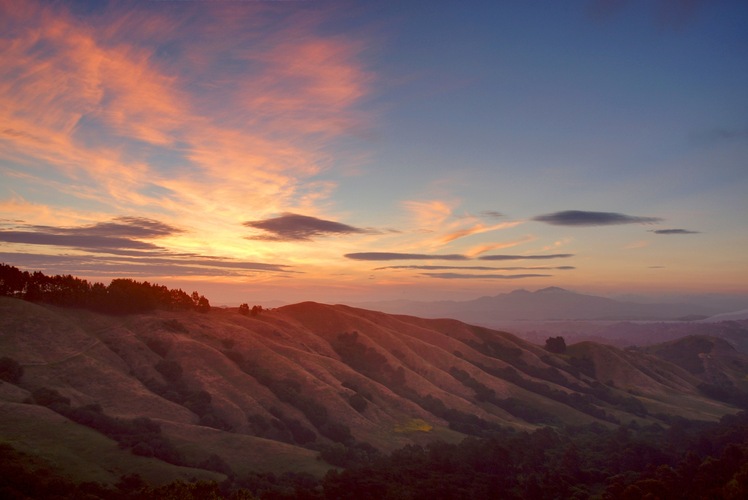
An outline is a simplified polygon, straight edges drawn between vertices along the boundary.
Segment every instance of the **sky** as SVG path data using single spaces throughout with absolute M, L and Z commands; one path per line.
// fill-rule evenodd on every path
M 374 300 L 466 300 L 521 288 L 531 290 L 554 286 L 598 295 L 748 294 L 748 3 L 742 0 L 419 1 L 257 0 L 0 1 L 0 262 L 49 274 L 69 274 L 104 283 L 123 277 L 203 292 L 214 304 L 314 301 L 351 303 Z

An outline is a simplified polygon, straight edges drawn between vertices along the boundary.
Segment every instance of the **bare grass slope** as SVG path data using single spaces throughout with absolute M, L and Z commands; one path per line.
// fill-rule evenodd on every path
M 300 472 L 319 476 L 332 466 L 360 461 L 374 453 L 438 439 L 455 442 L 468 435 L 486 435 L 501 425 L 520 429 L 595 422 L 610 426 L 631 421 L 666 423 L 669 414 L 712 421 L 738 410 L 735 402 L 704 391 L 702 378 L 655 353 L 626 351 L 591 343 L 572 345 L 564 352 L 552 353 L 509 334 L 450 320 L 433 320 L 387 314 L 345 306 L 307 302 L 274 309 L 255 316 L 243 315 L 236 309 L 214 309 L 209 312 L 167 312 L 114 316 L 0 298 L 0 356 L 22 367 L 22 377 L 0 383 L 0 439 L 30 453 L 45 453 L 45 458 L 83 479 L 113 483 L 120 475 L 143 471 L 157 461 L 162 478 L 242 476 L 251 472 Z

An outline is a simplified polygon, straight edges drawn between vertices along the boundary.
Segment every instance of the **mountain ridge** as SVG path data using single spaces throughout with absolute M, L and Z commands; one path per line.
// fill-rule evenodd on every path
M 711 306 L 707 306 L 683 303 L 649 303 L 622 301 L 599 296 L 580 293 L 559 287 L 551 286 L 531 292 L 523 289 L 514 290 L 510 292 L 463 301 L 422 301 L 402 300 L 358 303 L 357 306 L 395 314 L 410 314 L 423 317 L 451 317 L 462 321 L 495 327 L 503 321 L 533 320 L 677 320 L 686 317 L 704 317 L 723 312 Z
M 481 436 L 501 427 L 528 431 L 539 427 L 596 423 L 610 427 L 622 422 L 663 423 L 669 414 L 710 421 L 738 411 L 733 401 L 720 401 L 700 388 L 704 381 L 697 375 L 651 353 L 623 350 L 591 343 L 568 346 L 565 352 L 555 353 L 507 333 L 448 319 L 432 319 L 390 314 L 348 306 L 303 302 L 248 316 L 235 309 L 202 312 L 161 311 L 114 316 L 0 297 L 0 358 L 9 357 L 23 368 L 23 377 L 0 384 L 0 441 L 11 442 L 22 451 L 32 451 L 42 446 L 32 429 L 45 424 L 61 431 L 64 425 L 83 428 L 81 422 L 94 420 L 110 426 L 147 425 L 153 434 L 149 443 L 120 441 L 120 454 L 105 453 L 102 464 L 80 464 L 78 474 L 97 481 L 142 452 L 152 461 L 161 453 L 170 457 L 162 466 L 165 481 L 181 477 L 185 467 L 215 474 L 259 472 L 302 472 L 320 476 L 326 469 L 372 453 L 438 440 L 455 443 L 469 435 Z M 8 415 L 32 408 L 34 417 L 21 422 Z M 62 443 L 53 460 L 63 461 L 68 445 Z M 100 438 L 94 447 L 113 446 L 110 438 Z

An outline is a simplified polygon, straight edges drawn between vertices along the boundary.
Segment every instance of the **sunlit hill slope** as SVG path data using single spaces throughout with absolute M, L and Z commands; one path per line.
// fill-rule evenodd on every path
M 678 365 L 678 357 L 622 350 L 593 343 L 580 343 L 556 354 L 506 333 L 472 326 L 456 321 L 398 316 L 344 306 L 305 302 L 248 316 L 235 309 L 109 315 L 0 297 L 0 358 L 8 358 L 22 367 L 23 376 L 0 384 L 0 439 L 21 451 L 42 456 L 73 477 L 110 483 L 127 473 L 138 473 L 155 482 L 192 477 L 214 479 L 256 471 L 305 472 L 320 476 L 333 464 L 342 465 L 360 455 L 438 439 L 455 442 L 467 435 L 485 435 L 498 426 L 531 429 L 540 426 L 598 422 L 604 426 L 632 421 L 667 423 L 670 414 L 709 421 L 737 411 L 736 402 L 705 390 L 700 371 Z M 730 381 L 745 377 L 746 364 L 731 351 Z M 709 372 L 712 382 L 721 365 L 712 362 Z

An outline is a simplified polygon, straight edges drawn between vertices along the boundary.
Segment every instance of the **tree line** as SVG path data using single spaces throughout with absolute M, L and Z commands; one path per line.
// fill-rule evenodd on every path
M 189 295 L 181 289 L 170 289 L 166 286 L 127 279 L 115 279 L 107 286 L 99 282 L 92 282 L 69 275 L 59 275 L 49 276 L 39 271 L 32 272 L 22 271 L 15 267 L 5 264 L 0 264 L 0 296 L 5 296 L 66 307 L 77 307 L 109 314 L 125 314 L 146 312 L 158 309 L 179 311 L 194 310 L 205 312 L 210 311 L 210 301 L 196 291 Z
M 719 422 L 698 422 L 674 417 L 666 428 L 658 424 L 643 426 L 632 423 L 614 429 L 598 424 L 554 429 L 546 427 L 530 432 L 520 432 L 503 429 L 484 438 L 468 438 L 457 444 L 435 442 L 425 446 L 409 445 L 386 455 L 379 455 L 367 463 L 342 470 L 332 469 L 321 479 L 301 474 L 251 473 L 238 477 L 227 471 L 228 477 L 224 482 L 176 482 L 159 486 L 147 484 L 138 474 L 125 474 L 116 485 L 110 486 L 93 483 L 77 483 L 43 467 L 43 462 L 18 452 L 8 445 L 0 444 L 0 497 L 12 499 L 37 498 L 74 499 L 163 499 L 268 500 L 425 499 L 432 500 L 490 498 L 515 499 L 682 499 L 687 500 L 716 499 L 741 500 L 748 497 L 748 412 L 724 416 Z M 151 440 L 158 437 L 156 427 L 146 421 L 138 421 L 138 426 L 145 427 Z M 134 422 L 123 421 L 114 426 L 125 428 L 116 435 L 127 435 Z M 223 464 L 218 456 L 207 462 Z

